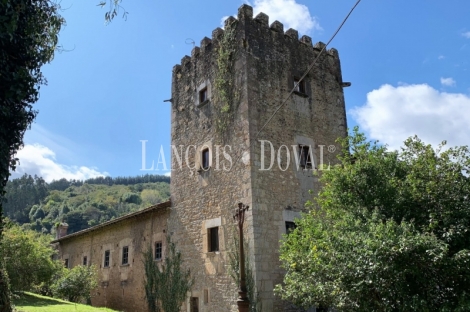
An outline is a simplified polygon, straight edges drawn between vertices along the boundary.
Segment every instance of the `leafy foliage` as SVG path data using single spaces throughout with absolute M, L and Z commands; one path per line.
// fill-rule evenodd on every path
M 298 228 L 286 238 L 281 248 L 281 260 L 287 272 L 283 285 L 277 285 L 277 292 L 284 298 L 304 307 L 319 305 L 334 307 L 343 311 L 468 311 L 470 307 L 469 291 L 470 287 L 470 154 L 467 147 L 449 148 L 443 152 L 443 144 L 437 151 L 415 137 L 408 139 L 401 151 L 388 151 L 387 147 L 369 142 L 355 128 L 355 133 L 342 142 L 345 153 L 340 157 L 341 165 L 323 173 L 322 180 L 324 187 L 316 202 L 307 203 L 312 210 L 296 222 Z
M 105 14 L 105 22 L 110 23 L 120 12 L 124 12 L 123 13 L 122 17 L 126 20 L 128 12 L 119 4 L 123 1 L 121 0 L 108 0 L 103 0 L 97 5 L 99 6 L 103 8 L 103 7 L 108 6 L 108 10 Z
M 164 201 L 169 198 L 169 184 L 165 182 L 143 183 L 141 181 L 167 181 L 167 177 L 149 175 L 138 177 L 98 178 L 87 180 L 86 182 L 62 179 L 48 184 L 42 178 L 25 175 L 22 177 L 8 182 L 4 205 L 6 214 L 10 219 L 21 224 L 26 228 L 48 233 L 54 231 L 53 225 L 58 222 L 65 222 L 69 224 L 69 233 L 79 231 L 123 215 Z M 88 182 L 97 182 L 97 184 L 92 184 Z
M 184 270 L 182 264 L 183 263 L 180 252 L 176 250 L 175 244 L 168 238 L 167 241 L 167 248 L 168 254 L 162 263 L 154 260 L 153 247 L 150 245 L 144 255 L 145 277 L 144 285 L 148 307 L 150 312 L 179 312 L 182 304 L 184 301 L 194 282 L 191 278 L 190 270 Z
M 20 178 L 8 182 L 5 189 L 6 191 L 4 208 L 6 208 L 4 212 L 7 217 L 20 223 L 28 223 L 30 220 L 30 212 L 35 212 L 31 216 L 34 220 L 39 218 L 41 213 L 37 211 L 39 207 L 37 207 L 32 211 L 33 205 L 41 203 L 45 199 L 49 192 L 48 191 L 47 183 L 41 178 L 36 176 L 33 177 L 25 174 Z
M 23 230 L 20 226 L 9 223 L 4 231 L 2 242 L 0 247 L 1 253 L 6 258 L 6 268 L 10 281 L 12 291 L 28 291 L 34 289 L 42 284 L 52 284 L 53 277 L 62 269 L 62 264 L 51 259 L 55 252 L 49 244 L 53 237 L 30 230 Z
M 36 102 L 39 96 L 40 85 L 45 84 L 45 79 L 41 71 L 41 67 L 52 60 L 58 41 L 58 34 L 64 22 L 63 18 L 58 14 L 58 6 L 48 0 L 1 0 L 0 5 L 0 139 L 0 218 L 2 214 L 2 200 L 5 193 L 4 189 L 10 174 L 10 169 L 14 170 L 18 160 L 13 156 L 22 145 L 24 133 L 36 116 L 37 112 L 32 109 L 32 105 Z M 8 299 L 8 290 L 3 268 L 0 274 L 0 311 L 11 311 Z M 0 239 L 2 230 L 2 224 L 0 224 Z
M 57 297 L 66 299 L 72 302 L 79 302 L 91 299 L 91 291 L 95 289 L 98 285 L 98 279 L 97 268 L 93 265 L 89 266 L 83 265 L 79 265 L 69 269 L 63 268 L 62 276 L 54 283 L 52 287 L 54 295 Z
M 217 52 L 217 69 L 214 83 L 216 87 L 213 89 L 214 95 L 214 99 L 213 104 L 215 108 L 215 117 L 217 130 L 221 133 L 225 132 L 233 121 L 234 116 L 239 100 L 239 92 L 234 88 L 235 80 L 235 62 L 237 47 L 236 28 L 236 24 L 227 26 L 224 32 L 219 46 Z

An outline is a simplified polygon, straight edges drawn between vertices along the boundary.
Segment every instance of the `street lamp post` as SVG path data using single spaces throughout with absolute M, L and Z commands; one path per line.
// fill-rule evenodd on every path
M 238 222 L 239 234 L 239 250 L 240 280 L 240 288 L 238 292 L 239 296 L 237 302 L 239 312 L 249 312 L 249 300 L 247 296 L 246 280 L 245 273 L 245 263 L 243 230 L 243 225 L 245 216 L 245 212 L 249 209 L 248 205 L 246 206 L 239 202 L 238 208 L 234 217 Z

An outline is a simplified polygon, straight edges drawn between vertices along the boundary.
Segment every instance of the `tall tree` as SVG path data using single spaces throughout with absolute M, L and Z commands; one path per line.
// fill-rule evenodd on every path
M 58 12 L 58 5 L 48 0 L 0 0 L 0 136 L 0 199 L 4 194 L 4 188 L 10 174 L 10 169 L 14 170 L 18 161 L 14 156 L 22 144 L 24 133 L 34 119 L 37 113 L 31 106 L 38 100 L 40 86 L 46 82 L 41 70 L 41 66 L 52 60 L 58 41 L 58 34 L 64 21 Z M 10 311 L 9 303 L 4 301 L 7 297 L 7 288 L 3 278 L 3 270 L 0 268 L 0 310 Z M 0 201 L 0 216 L 2 212 L 1 199 Z M 0 236 L 2 228 L 0 224 Z
M 335 307 L 341 311 L 470 311 L 470 153 L 467 147 L 443 149 L 443 145 L 437 150 L 425 144 L 416 137 L 408 139 L 401 151 L 390 151 L 384 146 L 369 142 L 355 128 L 355 134 L 342 142 L 345 152 L 340 158 L 341 164 L 323 173 L 322 180 L 324 187 L 315 203 L 308 203 L 312 210 L 297 221 L 298 228 L 286 238 L 281 248 L 281 261 L 287 272 L 284 279 L 284 284 L 277 287 L 278 294 L 298 305 L 306 307 L 317 305 Z

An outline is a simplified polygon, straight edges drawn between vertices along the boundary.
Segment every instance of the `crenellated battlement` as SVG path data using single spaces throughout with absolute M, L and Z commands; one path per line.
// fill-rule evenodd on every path
M 302 35 L 299 40 L 299 34 L 297 30 L 290 28 L 284 32 L 284 25 L 277 20 L 269 24 L 269 16 L 262 12 L 253 17 L 253 9 L 250 5 L 244 4 L 238 10 L 237 19 L 233 16 L 228 17 L 224 22 L 224 29 L 235 27 L 237 32 L 242 30 L 249 31 L 254 29 L 263 32 L 266 40 L 281 40 L 285 42 L 293 43 L 298 42 L 305 46 L 309 47 L 313 51 L 321 51 L 326 45 L 322 42 L 312 43 L 312 38 L 306 35 Z M 212 51 L 212 46 L 217 45 L 220 41 L 224 34 L 225 30 L 219 27 L 212 31 L 212 39 L 205 37 L 200 41 L 200 47 L 194 47 L 191 53 L 191 56 L 188 60 L 188 56 L 183 57 L 180 66 L 176 65 L 173 70 L 179 71 L 185 66 L 189 66 L 188 63 L 195 61 L 201 56 Z M 334 48 L 325 51 L 325 54 L 339 60 L 338 51 Z M 246 33 L 240 37 L 247 37 Z M 279 37 L 279 34 L 283 34 L 283 37 Z M 248 25 L 252 27 L 245 27 Z
M 335 144 L 337 137 L 346 137 L 347 127 L 341 67 L 337 49 L 327 49 L 324 42 L 312 43 L 312 38 L 269 18 L 264 12 L 254 16 L 252 6 L 242 4 L 236 16 L 229 16 L 220 27 L 216 28 L 173 67 L 171 95 L 171 107 L 172 147 L 180 147 L 172 152 L 172 168 L 183 167 L 172 171 L 171 195 L 172 209 L 168 228 L 188 266 L 195 275 L 195 282 L 192 287 L 190 305 L 183 310 L 216 311 L 236 311 L 236 285 L 227 272 L 229 266 L 229 254 L 233 241 L 233 208 L 240 202 L 249 205 L 245 227 L 249 248 L 245 249 L 252 265 L 252 276 L 263 311 L 298 311 L 274 295 L 273 286 L 281 283 L 284 270 L 280 268 L 278 246 L 288 227 L 300 214 L 306 201 L 319 191 L 321 185 L 314 170 L 324 162 L 334 164 L 336 152 L 330 152 L 330 147 L 337 151 L 341 148 Z M 306 157 L 313 162 L 310 166 L 306 163 L 300 168 L 296 160 L 301 160 L 308 145 L 313 153 Z M 277 162 L 268 150 L 264 152 L 262 142 L 269 142 L 278 153 Z M 275 162 L 266 170 L 270 159 Z M 215 250 L 211 244 L 216 241 L 218 245 Z

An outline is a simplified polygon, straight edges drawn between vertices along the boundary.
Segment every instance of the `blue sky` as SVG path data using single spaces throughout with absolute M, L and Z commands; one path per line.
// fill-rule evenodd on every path
M 162 101 L 171 97 L 171 69 L 192 50 L 191 38 L 197 45 L 204 36 L 211 37 L 212 30 L 220 26 L 223 17 L 236 14 L 237 10 L 245 1 L 234 0 L 216 1 L 139 1 L 123 0 L 122 4 L 129 13 L 127 20 L 116 18 L 109 26 L 104 24 L 104 10 L 96 6 L 99 0 L 62 0 L 63 15 L 68 23 L 60 35 L 60 43 L 66 51 L 57 54 L 51 63 L 43 68 L 49 83 L 41 88 L 41 97 L 35 107 L 40 113 L 25 137 L 25 148 L 18 153 L 21 163 L 13 178 L 25 173 L 42 175 L 48 181 L 62 177 L 83 179 L 99 175 L 124 176 L 149 173 L 164 174 L 163 170 L 150 172 L 141 170 L 142 162 L 141 140 L 147 140 L 147 163 L 157 162 L 160 146 L 164 146 L 168 165 L 170 161 L 170 104 Z M 436 144 L 445 139 L 452 145 L 467 145 L 470 141 L 470 17 L 470 3 L 466 0 L 437 1 L 421 0 L 363 0 L 330 46 L 339 50 L 344 80 L 352 82 L 352 87 L 345 89 L 349 128 L 358 124 L 370 139 L 378 139 L 396 149 L 406 137 L 416 134 L 429 143 Z M 250 0 L 255 12 L 263 11 L 270 16 L 270 23 L 277 19 L 283 23 L 285 29 L 294 28 L 318 41 L 326 42 L 357 0 Z

